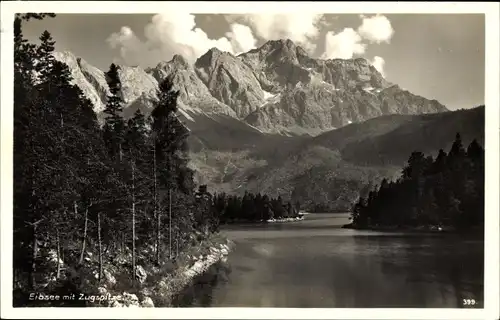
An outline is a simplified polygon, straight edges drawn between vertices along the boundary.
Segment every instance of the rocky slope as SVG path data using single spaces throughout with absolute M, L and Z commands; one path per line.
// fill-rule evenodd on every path
M 181 106 L 181 113 L 185 113 L 186 110 L 193 112 L 199 111 L 209 113 L 223 114 L 235 117 L 236 113 L 226 105 L 213 97 L 206 86 L 197 75 L 193 67 L 180 55 L 175 55 L 171 61 L 167 62 L 161 62 L 154 68 L 147 71 L 159 82 L 172 75 L 175 89 L 180 91 L 179 102 Z
M 77 57 L 70 52 L 66 51 L 62 52 L 54 52 L 54 58 L 67 64 L 71 72 L 71 76 L 73 77 L 73 84 L 77 85 L 83 92 L 86 97 L 91 101 L 94 107 L 94 111 L 98 114 L 104 110 L 106 96 L 108 91 L 109 90 L 105 80 L 104 73 L 100 70 L 90 65 L 82 59 Z
M 159 63 L 155 68 L 146 70 L 136 66 L 134 67 L 120 65 L 119 75 L 122 83 L 122 96 L 125 102 L 123 114 L 125 118 L 131 117 L 138 108 L 145 114 L 150 114 L 156 100 L 156 91 L 158 87 L 158 83 L 169 75 L 173 75 L 174 89 L 180 92 L 179 101 L 179 116 L 186 122 L 192 121 L 192 115 L 199 114 L 205 115 L 210 114 L 225 115 L 236 117 L 235 111 L 212 97 L 208 89 L 196 75 L 192 66 L 189 66 L 181 56 L 175 56 L 171 61 Z M 73 83 L 80 87 L 86 97 L 90 99 L 94 106 L 94 110 L 101 119 L 109 91 L 103 71 L 91 65 L 81 58 L 77 57 L 69 51 L 54 53 L 55 58 L 66 63 L 69 67 L 73 77 Z
M 137 109 L 149 112 L 155 99 L 155 90 L 159 82 L 169 76 L 173 78 L 175 89 L 180 91 L 180 115 L 192 123 L 192 114 L 212 114 L 225 115 L 241 120 L 263 132 L 287 135 L 317 135 L 326 131 L 387 114 L 417 114 L 441 112 L 448 110 L 438 102 L 415 95 L 385 80 L 379 72 L 363 58 L 345 60 L 339 59 L 329 60 L 313 59 L 299 46 L 288 40 L 269 41 L 259 48 L 237 56 L 212 48 L 191 65 L 180 55 L 175 55 L 170 61 L 160 62 L 156 67 L 145 70 L 139 67 L 121 66 L 121 77 L 125 102 L 125 117 L 131 116 Z M 68 64 L 77 83 L 95 106 L 95 112 L 102 112 L 106 99 L 107 89 L 103 72 L 68 52 L 56 53 L 56 58 Z
M 341 59 L 325 60 L 310 58 L 304 50 L 289 40 L 268 41 L 261 47 L 239 56 L 241 60 L 252 68 L 262 87 L 269 91 L 274 97 L 245 119 L 249 123 L 268 132 L 294 133 L 299 134 L 308 133 L 313 135 L 349 124 L 388 114 L 413 114 L 430 113 L 446 111 L 445 107 L 436 101 L 414 95 L 386 81 L 378 71 L 363 58 L 345 60 Z
M 231 107 L 239 118 L 243 118 L 260 107 L 264 100 L 264 93 L 260 86 L 251 69 L 236 57 L 226 52 L 222 52 L 216 48 L 212 48 L 197 60 L 195 64 L 197 74 L 210 91 L 215 98 Z
M 132 115 L 138 108 L 148 114 L 152 109 L 158 82 L 171 75 L 175 89 L 180 91 L 178 115 L 190 130 L 191 165 L 196 171 L 197 182 L 209 184 L 211 190 L 235 193 L 249 191 L 298 197 L 305 202 L 328 202 L 346 206 L 366 184 L 396 175 L 413 147 L 425 152 L 433 152 L 450 144 L 457 130 L 464 131 L 465 139 L 483 136 L 484 107 L 470 111 L 450 112 L 438 102 L 415 95 L 386 80 L 366 59 L 332 60 L 313 59 L 301 48 L 289 40 L 276 40 L 238 56 L 212 49 L 202 56 L 192 65 L 179 55 L 146 70 L 139 67 L 121 66 L 120 76 L 123 86 L 122 94 L 126 103 L 124 117 Z M 104 72 L 68 52 L 56 53 L 56 58 L 69 64 L 75 82 L 93 103 L 97 114 L 102 116 L 107 94 Z

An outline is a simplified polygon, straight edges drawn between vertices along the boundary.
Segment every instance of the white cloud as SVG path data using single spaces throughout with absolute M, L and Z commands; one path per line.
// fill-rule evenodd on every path
M 382 57 L 378 56 L 376 56 L 369 62 L 383 75 L 381 76 L 385 76 L 384 69 L 385 61 Z
M 254 36 L 250 27 L 237 23 L 230 24 L 231 32 L 226 33 L 226 35 L 230 40 L 233 48 L 236 53 L 237 54 L 248 51 L 255 48 L 257 41 Z
M 177 10 L 173 10 L 166 13 L 155 14 L 144 29 L 144 40 L 140 39 L 129 27 L 124 26 L 117 32 L 110 35 L 107 41 L 112 48 L 119 49 L 121 59 L 127 64 L 149 66 L 163 60 L 169 60 L 175 54 L 181 54 L 192 63 L 200 56 L 213 47 L 235 54 L 248 51 L 256 47 L 257 43 L 256 36 L 266 41 L 287 38 L 302 46 L 312 54 L 315 49 L 320 29 L 329 25 L 322 14 L 236 14 L 226 15 L 230 30 L 223 36 L 217 39 L 210 38 L 205 31 L 195 24 L 195 15 Z M 321 57 L 349 59 L 365 53 L 368 43 L 374 43 L 389 42 L 394 32 L 390 22 L 385 16 L 376 15 L 371 17 L 361 16 L 362 22 L 357 30 L 350 28 L 345 28 L 340 32 L 328 31 L 325 36 L 325 51 Z M 373 62 L 383 70 L 383 58 L 379 59 Z
M 137 64 L 148 65 L 164 60 L 168 60 L 175 54 L 180 54 L 185 57 L 188 61 L 193 62 L 200 56 L 213 47 L 232 53 L 236 50 L 232 47 L 245 48 L 251 45 L 252 34 L 240 26 L 233 26 L 230 40 L 228 37 L 222 37 L 218 39 L 210 39 L 204 30 L 196 26 L 194 15 L 176 10 L 169 13 L 156 14 L 144 30 L 145 41 L 141 41 L 129 27 L 122 27 L 120 31 L 109 36 L 108 41 L 111 47 L 120 49 L 121 59 L 128 64 Z
M 144 47 L 140 39 L 136 37 L 132 30 L 128 26 L 123 26 L 120 31 L 111 35 L 107 40 L 111 47 L 120 49 L 120 56 L 124 57 L 128 57 L 128 64 L 135 65 L 139 64 L 138 58 L 144 53 Z
M 389 43 L 394 33 L 394 30 L 388 18 L 382 15 L 377 15 L 369 17 L 360 14 L 362 22 L 357 31 L 351 28 L 345 28 L 340 32 L 336 34 L 332 31 L 327 32 L 325 38 L 325 51 L 321 58 L 332 58 L 351 59 L 355 55 L 361 55 L 365 53 L 367 47 L 367 43 L 380 43 L 384 42 Z M 383 74 L 383 69 L 385 62 L 382 57 L 376 56 L 371 62 L 377 70 Z
M 325 51 L 322 56 L 322 58 L 329 59 L 337 58 L 344 59 L 351 59 L 355 55 L 359 55 L 365 53 L 366 45 L 362 43 L 362 39 L 358 33 L 351 28 L 345 28 L 341 33 L 335 34 L 331 31 L 327 32 L 325 39 Z
M 188 61 L 193 62 L 212 47 L 235 54 L 248 51 L 255 48 L 257 41 L 254 36 L 254 32 L 260 37 L 266 40 L 272 40 L 284 38 L 288 38 L 302 46 L 307 50 L 315 50 L 313 40 L 318 37 L 320 25 L 324 24 L 321 14 L 273 14 L 229 15 L 225 17 L 230 23 L 230 31 L 223 37 L 216 39 L 209 38 L 205 31 L 196 26 L 195 15 L 175 10 L 168 13 L 156 14 L 145 28 L 144 32 L 145 40 L 141 41 L 129 27 L 123 27 L 119 32 L 111 34 L 107 42 L 114 48 L 119 48 L 121 59 L 128 64 L 150 64 L 169 59 L 175 54 L 182 54 Z
M 185 13 L 177 11 L 173 11 L 168 13 L 163 13 L 153 16 L 152 20 L 145 28 L 145 34 L 147 45 L 154 50 L 160 50 L 162 54 L 169 56 L 176 54 L 181 54 L 189 61 L 193 62 L 197 58 L 211 48 L 216 47 L 222 51 L 227 51 L 232 52 L 232 47 L 230 41 L 224 37 L 217 39 L 210 39 L 202 29 L 196 27 L 195 18 L 194 14 Z
M 358 30 L 359 35 L 363 38 L 373 43 L 380 43 L 384 42 L 389 43 L 394 33 L 394 30 L 388 18 L 382 15 L 376 15 L 371 17 L 361 16 L 362 19 L 362 23 Z
M 323 19 L 323 14 L 316 14 L 302 13 L 300 14 L 246 14 L 231 15 L 225 16 L 228 22 L 238 21 L 250 25 L 255 32 L 257 36 L 265 40 L 274 40 L 287 38 L 302 46 L 307 50 L 313 51 L 316 46 L 313 42 L 318 36 L 320 26 L 324 23 Z

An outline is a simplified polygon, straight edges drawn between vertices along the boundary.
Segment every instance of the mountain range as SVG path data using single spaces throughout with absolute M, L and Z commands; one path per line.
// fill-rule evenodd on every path
M 289 40 L 272 40 L 256 49 L 235 56 L 212 47 L 192 64 L 178 54 L 152 68 L 144 69 L 137 66 L 120 65 L 120 77 L 125 104 L 123 116 L 129 118 L 138 108 L 146 114 L 151 112 L 155 102 L 158 83 L 167 77 L 172 77 L 175 89 L 180 91 L 178 116 L 190 131 L 191 166 L 195 169 L 198 183 L 205 183 L 218 192 L 242 193 L 247 191 L 290 196 L 307 204 L 318 203 L 333 203 L 340 208 L 344 208 L 359 195 L 359 190 L 370 183 L 375 183 L 383 177 L 395 177 L 413 149 L 431 153 L 449 147 L 457 131 L 461 132 L 464 143 L 475 138 L 484 142 L 484 107 L 461 111 L 450 111 L 437 101 L 418 96 L 387 80 L 364 58 L 323 60 L 309 57 L 306 51 Z M 103 72 L 70 52 L 57 52 L 55 57 L 69 66 L 75 83 L 92 102 L 98 118 L 102 119 L 108 89 Z

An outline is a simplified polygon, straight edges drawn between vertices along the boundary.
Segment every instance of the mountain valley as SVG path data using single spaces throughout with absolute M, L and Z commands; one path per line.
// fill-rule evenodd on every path
M 314 204 L 328 204 L 331 210 L 346 210 L 357 197 L 384 177 L 393 178 L 398 176 L 409 154 L 415 150 L 435 154 L 440 149 L 448 150 L 456 133 L 460 132 L 465 145 L 475 138 L 484 144 L 484 106 L 468 110 L 450 111 L 436 100 L 425 99 L 387 81 L 367 60 L 362 58 L 325 60 L 310 58 L 304 49 L 289 40 L 276 40 L 237 56 L 213 48 L 192 64 L 179 55 L 152 68 L 120 66 L 120 76 L 125 104 L 123 116 L 129 118 L 138 108 L 147 115 L 152 111 L 156 98 L 155 93 L 159 82 L 170 76 L 173 80 L 175 89 L 179 91 L 178 116 L 190 131 L 189 139 L 191 163 L 198 184 L 207 184 L 212 191 L 242 194 L 246 191 L 290 198 L 310 206 Z M 55 58 L 69 65 L 75 83 L 93 103 L 95 111 L 101 121 L 108 91 L 103 71 L 68 52 L 55 53 Z

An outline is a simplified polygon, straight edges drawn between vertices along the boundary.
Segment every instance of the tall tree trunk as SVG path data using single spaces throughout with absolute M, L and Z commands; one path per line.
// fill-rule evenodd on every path
M 37 225 L 35 222 L 33 225 L 33 239 L 32 250 L 33 248 L 32 255 L 32 262 L 30 276 L 30 286 L 32 290 L 36 290 L 36 263 L 38 247 L 37 236 Z
M 171 206 L 171 186 L 173 182 L 172 180 L 171 159 L 170 154 L 167 154 L 167 160 L 168 180 L 167 184 L 168 188 L 169 204 L 169 253 L 169 258 L 171 261 L 172 257 L 172 227 Z M 166 123 L 167 125 L 167 132 L 170 132 L 170 117 L 171 113 L 170 111 L 167 115 Z M 174 141 L 170 141 L 171 144 Z
M 120 141 L 119 146 L 119 157 L 121 163 L 122 161 L 123 156 L 122 151 L 122 145 Z
M 157 180 L 156 159 L 156 141 L 153 149 L 154 157 L 153 161 L 154 179 L 154 215 L 156 218 L 156 261 L 159 266 L 160 263 L 160 252 L 161 222 L 161 215 L 159 210 L 157 210 Z
M 172 259 L 172 212 L 171 207 L 172 203 L 171 199 L 172 195 L 171 189 L 169 186 L 169 258 Z
M 122 230 L 121 235 L 122 240 L 121 243 L 121 251 L 124 252 L 125 250 L 126 245 L 125 244 L 125 234 Z
M 132 164 L 132 265 L 133 283 L 135 286 L 136 270 L 136 256 L 135 241 L 136 237 L 135 230 L 135 167 L 133 163 Z
M 101 212 L 98 212 L 97 219 L 98 217 L 98 239 L 99 257 L 99 277 L 98 279 L 100 283 L 101 281 L 103 272 L 102 253 L 102 248 L 101 229 Z
M 87 233 L 88 221 L 88 206 L 85 211 L 84 222 L 84 233 L 82 241 L 81 250 L 81 252 L 79 264 L 81 264 L 83 263 L 84 255 L 86 244 Z
M 180 234 L 179 230 L 177 230 L 176 235 L 176 258 L 179 254 L 179 234 Z
M 77 208 L 78 208 L 77 202 L 75 200 L 74 202 L 74 217 L 76 218 L 78 214 Z
M 59 280 L 60 276 L 61 269 L 60 260 L 60 244 L 59 231 L 60 230 L 56 229 L 56 234 L 57 252 L 57 268 L 56 279 Z

